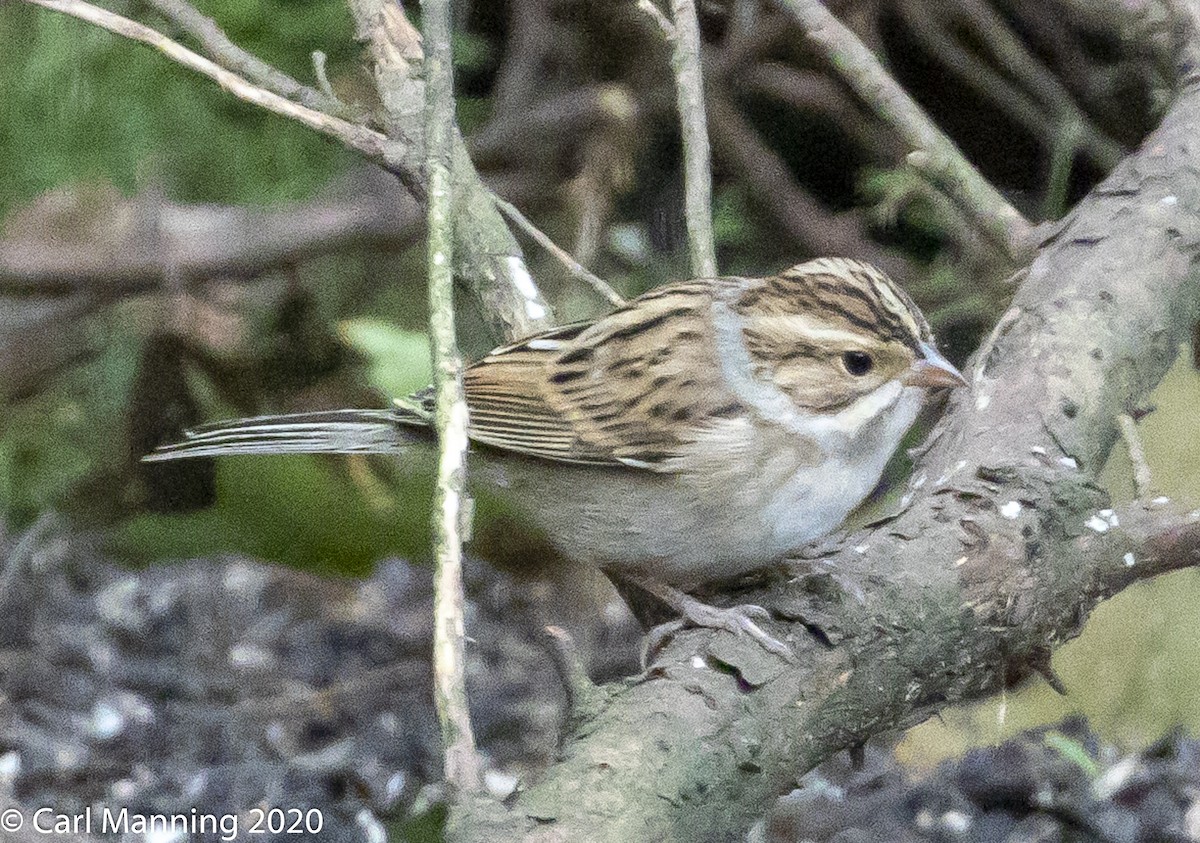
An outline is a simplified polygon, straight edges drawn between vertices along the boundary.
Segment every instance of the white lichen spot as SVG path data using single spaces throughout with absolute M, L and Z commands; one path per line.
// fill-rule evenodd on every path
M 527 347 L 532 350 L 552 351 L 556 351 L 561 349 L 563 345 L 561 341 L 550 339 L 541 338 L 531 340 L 527 343 Z
M 1109 525 L 1107 521 L 1097 515 L 1093 515 L 1085 522 L 1084 526 L 1098 533 L 1102 534 L 1108 531 Z
M 691 666 L 695 669 L 700 670 L 705 668 L 706 666 L 705 660 L 699 655 L 693 655 L 691 661 Z
M 435 266 L 441 266 L 445 264 L 446 258 L 444 253 L 439 251 L 440 252 L 435 252 L 432 259 Z
M 496 800 L 504 800 L 516 791 L 519 781 L 515 775 L 501 770 L 490 769 L 484 772 L 484 785 L 489 795 Z
M 1158 506 L 1162 506 L 1168 504 L 1170 501 L 1169 497 L 1165 496 L 1159 496 L 1154 498 L 1150 501 L 1151 505 Z
M 953 564 L 956 567 L 960 567 L 965 564 L 968 560 L 968 556 L 962 556 L 955 560 Z
M 1047 449 L 1041 446 L 1030 446 L 1030 452 L 1036 455 L 1043 456 L 1047 455 Z
M 1123 560 L 1126 567 L 1133 567 L 1135 564 L 1135 558 L 1133 552 L 1128 552 L 1124 555 Z
M 1013 500 L 1002 505 L 999 510 L 1002 517 L 1010 520 L 1014 520 L 1018 518 L 1022 510 L 1022 505 L 1019 501 Z
M 1108 519 L 1113 515 L 1113 510 L 1109 508 L 1098 510 L 1098 515 L 1103 518 Z
M 869 549 L 869 544 L 862 544 L 853 548 L 854 552 L 860 555 L 865 555 Z
M 533 319 L 543 319 L 547 314 L 546 307 L 538 302 L 533 300 L 526 300 L 526 307 L 527 315 Z
M 1066 468 L 1074 470 L 1078 468 L 1078 463 L 1073 457 L 1065 456 L 1058 459 L 1059 464 Z
M 539 297 L 537 289 L 523 259 L 519 256 L 511 255 L 508 259 L 509 273 L 517 289 L 526 299 L 535 300 Z
M 100 740 L 108 740 L 121 733 L 126 725 L 126 719 L 120 711 L 112 705 L 105 702 L 97 702 L 93 707 L 91 719 L 88 723 L 88 731 L 94 737 Z
M 1160 204 L 1167 206 L 1175 206 L 1178 202 L 1178 197 L 1174 195 L 1169 195 L 1164 197 L 1160 200 Z
M 981 393 L 977 395 L 976 402 L 976 409 L 980 411 L 986 410 L 990 404 L 991 397 L 988 393 Z
M 913 480 L 911 484 L 912 489 L 916 490 L 922 488 L 927 481 L 927 475 L 923 472 Z

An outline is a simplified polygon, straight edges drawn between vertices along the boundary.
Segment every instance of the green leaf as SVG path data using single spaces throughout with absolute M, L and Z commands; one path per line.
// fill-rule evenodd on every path
M 427 386 L 431 379 L 430 351 L 427 335 L 403 329 L 383 320 L 366 318 L 344 320 L 338 324 L 339 333 L 347 344 L 369 360 L 368 377 L 371 383 L 389 396 L 402 397 Z
M 1076 740 L 1056 730 L 1051 730 L 1045 734 L 1043 741 L 1044 745 L 1055 750 L 1067 760 L 1073 763 L 1086 773 L 1089 778 L 1094 778 L 1100 774 L 1100 767 L 1087 751 L 1085 747 Z

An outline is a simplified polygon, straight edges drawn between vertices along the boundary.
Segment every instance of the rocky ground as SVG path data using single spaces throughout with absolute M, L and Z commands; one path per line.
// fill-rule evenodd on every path
M 295 833 L 245 835 L 259 808 L 321 810 L 322 841 L 382 841 L 385 829 L 436 815 L 441 797 L 439 750 L 430 690 L 431 571 L 396 560 L 384 561 L 366 581 L 328 580 L 242 559 L 201 560 L 134 571 L 107 562 L 88 541 L 45 518 L 33 531 L 7 541 L 0 591 L 0 802 L 19 806 L 29 834 L 39 806 L 72 818 L 90 813 L 96 838 L 102 810 L 128 808 L 131 815 L 200 813 L 239 816 L 240 839 L 296 840 Z M 549 761 L 557 748 L 565 704 L 559 654 L 542 628 L 545 592 L 473 563 L 468 570 L 469 692 L 478 739 L 486 754 L 487 783 L 498 796 L 511 791 L 520 775 Z M 605 677 L 636 670 L 637 629 L 626 613 L 598 619 L 577 638 L 592 670 Z M 130 839 L 167 843 L 181 838 L 131 834 Z
M 238 558 L 202 560 L 135 571 L 108 562 L 87 538 L 67 531 L 55 518 L 45 518 L 25 534 L 0 540 L 0 840 L 137 841 L 175 843 L 189 836 L 138 827 L 134 818 L 171 815 L 214 819 L 193 841 L 310 839 L 291 833 L 319 820 L 323 842 L 379 843 L 406 828 L 417 839 L 435 839 L 443 795 L 429 672 L 431 594 L 429 570 L 386 560 L 367 581 L 332 581 Z M 1122 756 L 1078 722 L 1066 722 L 944 764 L 923 781 L 910 781 L 884 745 L 869 748 L 860 767 L 841 757 L 803 777 L 749 834 L 753 843 L 958 841 L 1139 843 L 1200 840 L 1200 743 L 1175 734 L 1137 755 Z M 562 652 L 542 628 L 555 615 L 554 594 L 473 563 L 468 567 L 469 696 L 491 791 L 500 798 L 555 756 L 566 707 Z M 614 610 L 575 623 L 576 653 L 598 680 L 634 673 L 639 632 L 627 613 Z M 106 834 L 103 822 L 125 808 L 124 834 Z M 12 808 L 24 823 L 10 826 Z

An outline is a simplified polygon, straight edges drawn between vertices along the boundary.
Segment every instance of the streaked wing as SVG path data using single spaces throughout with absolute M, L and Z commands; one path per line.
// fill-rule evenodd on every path
M 464 381 L 473 440 L 497 448 L 563 462 L 633 466 L 658 471 L 673 471 L 682 449 L 717 422 L 737 414 L 742 409 L 723 381 L 709 317 L 714 282 L 694 281 L 658 288 L 594 323 L 573 324 L 498 350 L 467 369 Z

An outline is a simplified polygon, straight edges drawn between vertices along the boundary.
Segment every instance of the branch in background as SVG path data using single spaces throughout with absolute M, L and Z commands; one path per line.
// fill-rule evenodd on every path
M 994 66 L 975 53 L 976 37 L 965 43 L 960 38 L 964 14 L 970 28 L 986 28 L 968 8 L 955 7 L 952 19 L 947 20 L 943 9 L 921 2 L 900 2 L 897 10 L 916 39 L 954 75 L 1049 148 L 1064 124 L 1078 126 L 1080 150 L 1099 168 L 1109 171 L 1121 157 L 1122 147 L 1095 128 L 1045 66 L 1031 57 L 1005 24 L 989 31 L 992 37 L 986 43 L 996 59 Z
M 426 54 L 425 66 L 427 106 L 425 128 L 428 191 L 428 259 L 430 326 L 436 394 L 436 427 L 439 450 L 438 470 L 434 498 L 434 547 L 435 563 L 433 667 L 435 704 L 441 729 L 445 779 L 458 795 L 472 793 L 480 787 L 480 771 L 465 689 L 464 598 L 462 566 L 462 534 L 469 529 L 471 502 L 465 491 L 468 412 L 462 382 L 462 364 L 456 341 L 453 294 L 453 274 L 455 188 L 451 174 L 455 124 L 449 0 L 426 0 L 422 7 Z
M 711 158 L 705 109 L 705 99 L 701 63 L 701 39 L 694 0 L 671 0 L 673 22 L 668 20 L 651 0 L 640 0 L 639 8 L 652 17 L 671 46 L 677 105 L 684 157 L 685 211 L 691 270 L 694 277 L 716 277 L 717 271 L 712 224 L 712 191 Z
M 456 129 L 452 136 L 451 173 L 456 189 L 452 216 L 455 227 L 455 271 L 466 281 L 481 304 L 481 311 L 499 337 L 508 340 L 527 336 L 554 323 L 549 306 L 541 296 L 529 272 L 520 249 L 492 201 L 489 189 L 483 184 Z M 425 83 L 414 70 L 423 55 L 418 34 L 405 17 L 401 5 L 380 0 L 347 0 L 356 23 L 357 36 L 368 45 L 373 60 L 376 84 L 383 107 L 388 136 L 411 137 L 411 150 L 421 150 L 422 140 L 411 135 L 421 124 Z M 410 160 L 413 172 L 420 172 L 423 164 Z
M 254 84 L 307 107 L 352 122 L 362 122 L 364 115 L 335 98 L 330 91 L 323 93 L 303 84 L 236 45 L 214 21 L 183 0 L 148 0 L 149 5 L 185 32 L 194 37 L 208 56 L 226 69 L 238 74 Z
M 966 25 L 986 47 L 1007 76 L 1014 77 L 1036 98 L 1051 118 L 1051 135 L 1060 133 L 1063 126 L 1074 126 L 1079 134 L 1080 147 L 1105 171 L 1111 170 L 1127 150 L 1097 126 L 1087 113 L 1082 110 L 1064 84 L 1020 38 L 1010 21 L 1005 19 L 989 4 L 980 0 L 967 0 L 959 6 L 965 17 Z
M 1015 263 L 1027 258 L 1034 244 L 1030 224 L 962 155 L 953 142 L 932 123 L 917 104 L 884 69 L 873 54 L 817 0 L 777 0 L 780 6 L 798 20 L 806 33 L 859 96 L 885 121 L 896 128 L 909 148 L 908 162 L 955 201 L 999 250 Z
M 398 251 L 414 243 L 424 222 L 419 208 L 407 193 L 374 167 L 363 166 L 360 172 L 331 186 L 324 197 L 277 209 L 177 203 L 144 193 L 129 199 L 117 196 L 94 212 L 107 215 L 103 239 L 64 229 L 64 223 L 32 205 L 9 216 L 7 237 L 0 239 L 0 292 L 53 295 L 75 292 L 93 292 L 111 297 L 160 290 L 169 276 L 187 281 L 226 277 L 249 278 L 274 267 L 348 249 L 377 248 Z
M 494 196 L 494 201 L 497 207 L 541 246 L 552 255 L 573 275 L 586 283 L 611 304 L 618 307 L 625 304 L 625 300 L 606 282 L 588 270 L 563 249 L 555 244 L 552 239 L 533 224 L 517 207 L 498 196 Z
M 749 186 L 751 201 L 763 208 L 778 226 L 812 255 L 852 255 L 875 264 L 897 279 L 907 280 L 915 274 L 903 256 L 883 248 L 871 238 L 860 212 L 854 210 L 834 215 L 799 184 L 783 160 L 763 139 L 736 106 L 718 91 L 710 99 L 708 104 L 714 143 L 724 164 Z
M 828 119 L 843 133 L 879 163 L 894 166 L 903 160 L 904 146 L 872 112 L 867 111 L 857 99 L 847 95 L 844 83 L 818 70 L 801 70 L 776 61 L 756 61 L 737 69 L 741 89 L 773 99 L 804 114 Z

